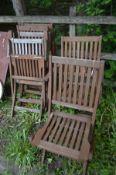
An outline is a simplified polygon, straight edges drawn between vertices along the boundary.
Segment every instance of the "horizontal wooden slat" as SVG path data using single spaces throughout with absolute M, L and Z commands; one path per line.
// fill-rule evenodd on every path
M 102 53 L 101 58 L 103 60 L 109 60 L 116 61 L 116 53 Z
M 91 115 L 77 114 L 78 115 L 74 114 L 76 115 L 70 114 L 68 113 L 67 115 L 67 113 L 55 111 L 54 113 L 53 111 L 53 114 L 58 116 L 61 117 L 72 119 L 83 122 L 90 122 L 91 120 Z
M 49 77 L 47 76 L 44 78 L 39 78 L 29 77 L 23 76 L 23 79 L 22 76 L 12 76 L 12 78 L 17 80 L 17 82 L 21 80 L 23 81 L 24 80 L 28 80 L 37 81 L 37 83 L 35 81 L 36 85 L 38 83 L 42 83 L 43 82 L 48 81 Z M 40 82 L 38 82 L 38 81 L 39 81 Z
M 62 155 L 67 157 L 72 158 L 77 160 L 79 157 L 79 151 L 71 149 L 72 148 L 66 148 L 68 147 L 58 145 L 56 144 L 41 140 L 38 146 L 39 147 L 47 150 L 54 153 Z
M 28 80 L 37 81 L 44 82 L 44 77 L 43 79 L 41 78 L 30 77 L 22 76 L 24 77 L 20 76 L 17 76 L 13 75 L 12 78 L 18 80 L 16 81 L 21 80 Z
M 30 60 L 28 59 L 32 60 L 45 59 L 43 56 L 39 56 L 31 55 L 11 55 L 9 56 L 13 59 L 25 59 L 23 60 L 27 59 Z
M 116 61 L 116 53 L 102 53 L 101 56 L 100 60 L 101 59 L 102 60 L 109 60 Z M 23 59 L 29 59 L 29 57 L 30 57 L 31 60 L 32 58 L 32 56 L 30 56 L 25 55 L 27 56 L 23 55 L 19 56 L 20 55 L 12 55 L 10 56 L 16 58 L 14 57 L 18 58 L 17 57 L 20 59 L 21 56 Z M 38 59 L 43 59 L 41 58 L 45 59 L 45 57 L 39 56 L 35 56 L 34 54 L 33 59 L 37 60 Z M 76 59 L 77 59 L 77 58 L 76 57 Z
M 17 83 L 21 84 L 32 85 L 41 86 L 43 82 L 38 82 L 40 81 L 34 82 L 36 81 L 23 80 L 17 80 Z
M 26 103 L 39 104 L 41 104 L 41 100 L 33 99 L 27 99 L 21 98 L 17 98 L 18 101 Z
M 37 90 L 25 89 L 25 92 L 37 95 L 41 95 L 41 92 L 37 91 Z
M 63 57 L 59 58 L 58 56 L 53 56 L 52 59 L 52 63 L 58 63 L 62 64 L 66 63 L 64 64 L 76 65 L 85 66 L 93 68 L 94 67 L 95 68 L 99 68 L 102 62 L 103 65 L 104 63 L 104 61 L 99 61 L 89 60 L 85 60 L 74 58 Z
M 94 109 L 89 107 L 87 107 L 80 105 L 80 106 L 76 104 L 77 105 L 73 104 L 64 102 L 53 100 L 52 99 L 52 104 L 59 104 L 63 106 L 72 108 L 81 110 L 91 112 L 93 112 Z
M 40 111 L 40 110 L 29 108 L 17 106 L 16 105 L 14 109 L 15 111 L 18 110 L 23 110 L 31 112 L 39 113 Z
M 10 40 L 14 43 L 32 43 L 30 44 L 35 43 L 33 44 L 38 43 L 42 43 L 43 41 L 42 37 L 40 40 L 40 38 L 36 39 L 32 39 L 28 38 L 29 39 L 25 38 L 21 39 L 23 38 L 11 38 Z
M 31 31 L 36 32 L 40 31 L 43 32 L 44 30 L 44 33 L 48 31 L 48 29 L 52 30 L 53 29 L 53 25 L 51 23 L 47 24 L 44 24 L 40 23 L 42 24 L 32 23 L 22 23 L 20 24 L 19 24 L 15 27 L 17 27 L 17 31 L 20 31 L 18 32 L 23 31 Z
M 0 23 L 30 23 L 28 22 L 33 23 L 46 23 L 63 24 L 104 24 L 111 25 L 116 24 L 116 17 L 114 16 L 76 16 L 78 17 L 70 16 L 0 16 Z
M 21 32 L 23 31 L 19 32 L 19 36 L 22 37 L 31 37 L 29 38 L 34 37 L 43 37 L 44 36 L 44 32 Z
M 102 39 L 102 36 L 76 36 L 68 37 L 70 36 L 65 36 L 61 38 L 62 42 L 65 41 L 74 41 L 72 42 L 77 41 L 99 41 L 101 37 Z

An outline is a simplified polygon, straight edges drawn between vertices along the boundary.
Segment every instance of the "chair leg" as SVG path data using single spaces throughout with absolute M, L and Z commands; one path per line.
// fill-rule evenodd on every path
M 41 162 L 43 165 L 45 156 L 46 151 L 44 149 L 42 152 L 42 158 Z
M 41 95 L 40 100 L 41 98 L 40 109 L 40 121 L 41 123 L 41 119 L 43 107 L 43 87 L 42 85 Z
M 21 84 L 19 86 L 20 98 L 21 98 L 23 94 L 24 86 L 25 85 Z M 21 105 L 19 106 L 22 106 L 22 102 L 18 103 Z
M 43 108 L 45 108 L 45 84 L 43 84 L 42 89 L 41 100 L 40 113 L 40 120 L 41 122 L 42 111 L 43 113 Z
M 45 83 L 43 83 L 43 87 L 42 94 L 43 98 L 42 96 L 43 100 L 43 105 L 45 109 Z
M 13 117 L 14 111 L 15 102 L 16 98 L 16 82 L 14 81 L 13 93 L 12 102 L 11 117 Z
M 45 108 L 47 112 L 48 109 L 48 82 L 46 82 L 45 85 Z
M 11 94 L 13 98 L 13 80 L 11 78 Z
M 89 161 L 84 161 L 83 164 L 83 170 L 82 175 L 87 175 L 86 172 L 87 174 L 88 162 Z
M 40 121 L 41 123 L 41 119 L 43 110 L 43 100 L 41 99 L 40 112 Z
M 95 151 L 95 147 L 94 140 L 95 142 L 94 137 L 91 145 L 91 148 L 89 156 L 89 160 L 92 160 L 93 155 Z

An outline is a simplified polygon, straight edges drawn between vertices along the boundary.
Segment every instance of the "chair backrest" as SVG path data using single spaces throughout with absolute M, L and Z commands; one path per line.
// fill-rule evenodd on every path
M 22 38 L 22 32 L 36 32 L 40 33 L 43 32 L 44 34 L 44 38 L 48 39 L 48 31 L 52 30 L 52 24 L 36 24 L 26 23 L 24 24 L 19 24 L 16 26 L 18 34 L 18 37 Z M 34 35 L 33 33 L 32 37 Z M 37 35 L 36 37 L 38 37 Z M 23 36 L 24 38 L 24 35 Z
M 61 56 L 66 57 L 72 57 L 80 59 L 85 59 L 96 60 L 100 60 L 101 54 L 101 44 L 102 36 L 79 36 L 71 37 L 67 36 L 65 37 L 61 37 Z
M 25 23 L 23 24 L 19 24 L 16 26 L 17 30 L 18 37 L 21 38 L 42 38 L 42 37 L 47 40 L 48 44 L 47 46 L 47 50 L 51 50 L 52 54 L 56 53 L 55 52 L 55 43 L 54 38 L 53 25 L 51 24 L 35 24 L 29 23 Z
M 52 24 L 44 24 L 30 23 L 24 23 L 22 24 L 18 24 L 16 27 L 18 32 L 19 31 L 35 31 L 33 32 L 37 31 L 50 30 L 54 27 L 53 26 Z
M 21 56 L 11 56 L 10 59 L 10 65 L 12 76 L 13 78 L 18 79 L 28 80 L 31 81 L 29 80 L 37 81 L 39 77 L 40 78 L 44 78 L 44 60 L 41 56 L 41 59 L 40 57 L 36 57 L 28 55 L 23 55 L 25 56 L 19 55 Z
M 10 41 L 10 54 L 13 55 L 32 55 L 41 56 L 46 58 L 46 43 L 44 39 L 25 39 L 15 38 L 11 38 Z
M 73 58 L 61 57 L 53 56 L 51 61 L 50 68 L 50 79 L 49 94 L 49 98 L 52 104 L 59 104 L 64 106 L 73 108 L 78 109 L 83 111 L 87 111 L 92 113 L 96 112 L 100 91 L 103 74 L 104 62 L 102 61 L 82 60 Z

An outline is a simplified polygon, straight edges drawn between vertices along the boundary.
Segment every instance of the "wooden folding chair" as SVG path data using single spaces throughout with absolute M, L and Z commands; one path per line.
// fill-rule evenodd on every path
M 42 72 L 42 77 L 40 73 L 39 75 L 41 76 L 38 78 L 44 78 L 44 75 L 48 74 L 45 71 L 45 65 L 46 55 L 45 57 L 46 49 L 46 44 L 44 39 L 25 39 L 15 38 L 11 38 L 10 41 L 10 51 L 11 61 L 13 57 L 14 58 L 19 58 L 19 65 L 17 62 L 18 66 L 17 69 L 19 69 L 23 71 L 28 71 L 28 74 L 25 75 L 31 77 L 31 73 L 35 71 L 35 75 L 36 75 L 36 71 L 39 71 L 39 66 L 41 66 L 41 69 L 44 74 Z M 42 93 L 44 93 L 44 98 L 42 98 L 43 102 L 43 105 L 45 105 L 45 88 L 42 89 L 43 84 L 41 82 L 33 83 L 33 81 L 30 81 L 28 84 L 27 81 L 23 83 L 22 84 L 20 80 L 19 82 L 20 88 L 21 89 L 20 94 L 22 94 L 22 90 L 25 88 L 22 86 L 27 85 L 32 87 L 31 89 L 25 89 L 25 92 L 29 92 L 28 93 L 40 95 Z M 12 66 L 10 66 L 11 83 L 12 97 L 14 97 L 14 95 L 15 94 L 16 96 L 16 93 L 13 92 L 17 91 L 14 89 L 14 78 L 12 78 Z M 24 57 L 27 58 L 31 58 L 30 62 L 29 60 L 23 67 L 23 61 L 24 63 L 23 59 L 21 59 L 22 61 L 22 62 L 20 62 L 20 58 L 22 58 Z M 41 62 L 40 63 L 36 61 L 33 64 L 33 57 L 36 58 L 34 57 L 40 58 Z M 13 105 L 11 106 L 14 106 L 14 98 L 13 99 Z M 29 65 L 31 67 L 28 67 L 28 63 Z M 22 80 L 23 78 L 24 74 L 23 76 L 22 74 Z M 33 88 L 33 87 L 36 88 L 36 90 L 34 89 Z M 20 75 L 21 74 L 17 75 L 20 76 Z M 43 89 L 44 91 L 44 92 L 42 91 Z M 12 114 L 13 116 L 13 111 Z M 43 65 L 43 69 L 42 67 Z M 38 65 L 39 64 L 41 65 Z M 16 80 L 16 77 L 15 78 Z M 39 79 L 38 80 L 39 82 Z
M 11 38 L 10 41 L 10 54 L 15 55 L 34 55 L 38 56 L 43 57 L 44 61 L 45 74 L 46 73 L 48 72 L 48 55 L 47 44 L 47 40 L 44 38 Z M 30 88 L 29 90 L 27 89 L 28 92 L 31 92 Z M 35 92 L 33 90 L 33 94 L 34 93 L 36 93 L 36 89 Z
M 85 59 L 96 60 L 100 60 L 101 54 L 101 44 L 102 36 L 77 36 L 71 37 L 67 36 L 65 37 L 61 37 L 61 56 L 66 57 L 72 57 L 80 59 Z
M 34 39 L 30 38 L 32 39 L 27 38 L 29 39 L 15 38 L 11 38 L 9 41 L 10 55 L 16 56 L 21 55 L 28 55 L 39 56 L 43 58 L 44 60 L 44 64 L 46 59 L 47 59 L 46 54 L 47 50 L 46 52 L 46 40 L 42 39 L 44 38 L 39 39 L 41 38 L 37 39 Z M 44 67 L 45 69 L 45 66 Z
M 12 99 L 12 117 L 13 115 L 15 110 L 26 110 L 32 112 L 40 113 L 40 116 L 42 113 L 43 106 L 45 103 L 45 81 L 47 81 L 47 76 L 45 76 L 44 70 L 44 58 L 36 56 L 24 55 L 20 55 L 16 56 L 11 55 L 10 58 L 10 74 L 12 85 L 12 94 L 13 92 Z M 17 83 L 21 85 L 33 85 L 37 87 L 39 92 L 40 89 L 39 89 L 41 86 L 41 91 L 40 95 L 39 93 L 37 94 L 41 96 L 40 97 L 39 101 L 38 99 L 27 98 L 23 97 L 22 99 L 22 95 L 25 91 L 22 90 L 20 93 L 20 97 L 16 98 L 17 85 L 16 87 L 16 85 Z M 40 110 L 36 109 L 34 109 L 16 105 L 16 101 L 18 101 L 22 104 L 27 103 L 38 104 L 36 105 L 40 104 Z M 22 88 L 22 86 L 19 87 Z
M 42 128 L 38 130 L 38 131 L 32 139 L 32 144 L 47 151 L 60 155 L 76 160 L 83 162 L 83 175 L 87 174 L 86 173 L 88 163 L 92 150 L 92 146 L 93 132 L 95 125 L 95 119 L 99 96 L 101 85 L 102 80 L 103 76 L 104 62 L 102 61 L 83 60 L 72 58 L 67 58 L 54 56 L 50 59 L 49 88 L 49 116 L 48 120 Z M 73 115 L 67 113 L 55 111 L 53 107 L 54 104 L 58 104 L 64 107 L 72 108 L 81 111 L 81 113 L 76 113 Z

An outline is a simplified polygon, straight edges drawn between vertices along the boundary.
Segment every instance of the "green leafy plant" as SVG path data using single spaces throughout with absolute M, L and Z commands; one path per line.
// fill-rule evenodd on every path
M 115 28 L 116 26 L 114 25 L 77 25 L 76 29 L 77 35 L 102 35 L 102 52 L 106 52 L 113 53 L 111 52 L 115 53 L 116 51 L 116 35 Z M 113 1 L 111 0 L 102 0 L 104 1 L 96 0 L 89 0 L 85 3 L 81 3 L 78 5 L 77 6 L 77 13 L 78 15 L 91 16 L 97 16 L 110 15 L 111 13 L 115 16 L 116 14 L 114 10 Z M 115 80 L 116 74 L 116 62 L 114 61 L 108 61 L 106 62 L 105 71 L 105 78 L 112 80 Z
M 6 156 L 15 161 L 15 163 L 22 167 L 22 168 L 24 172 L 30 169 L 31 169 L 32 165 L 36 162 L 37 162 L 38 158 L 36 157 L 38 150 L 37 152 L 37 148 L 31 146 L 30 141 L 29 141 L 31 126 L 32 128 L 33 124 L 37 123 L 38 119 L 38 116 L 35 114 L 29 115 L 31 114 L 24 112 L 20 112 L 18 116 L 18 120 L 19 121 L 15 122 L 15 125 L 10 132 L 10 135 L 8 136 L 9 140 L 10 141 L 6 147 Z

